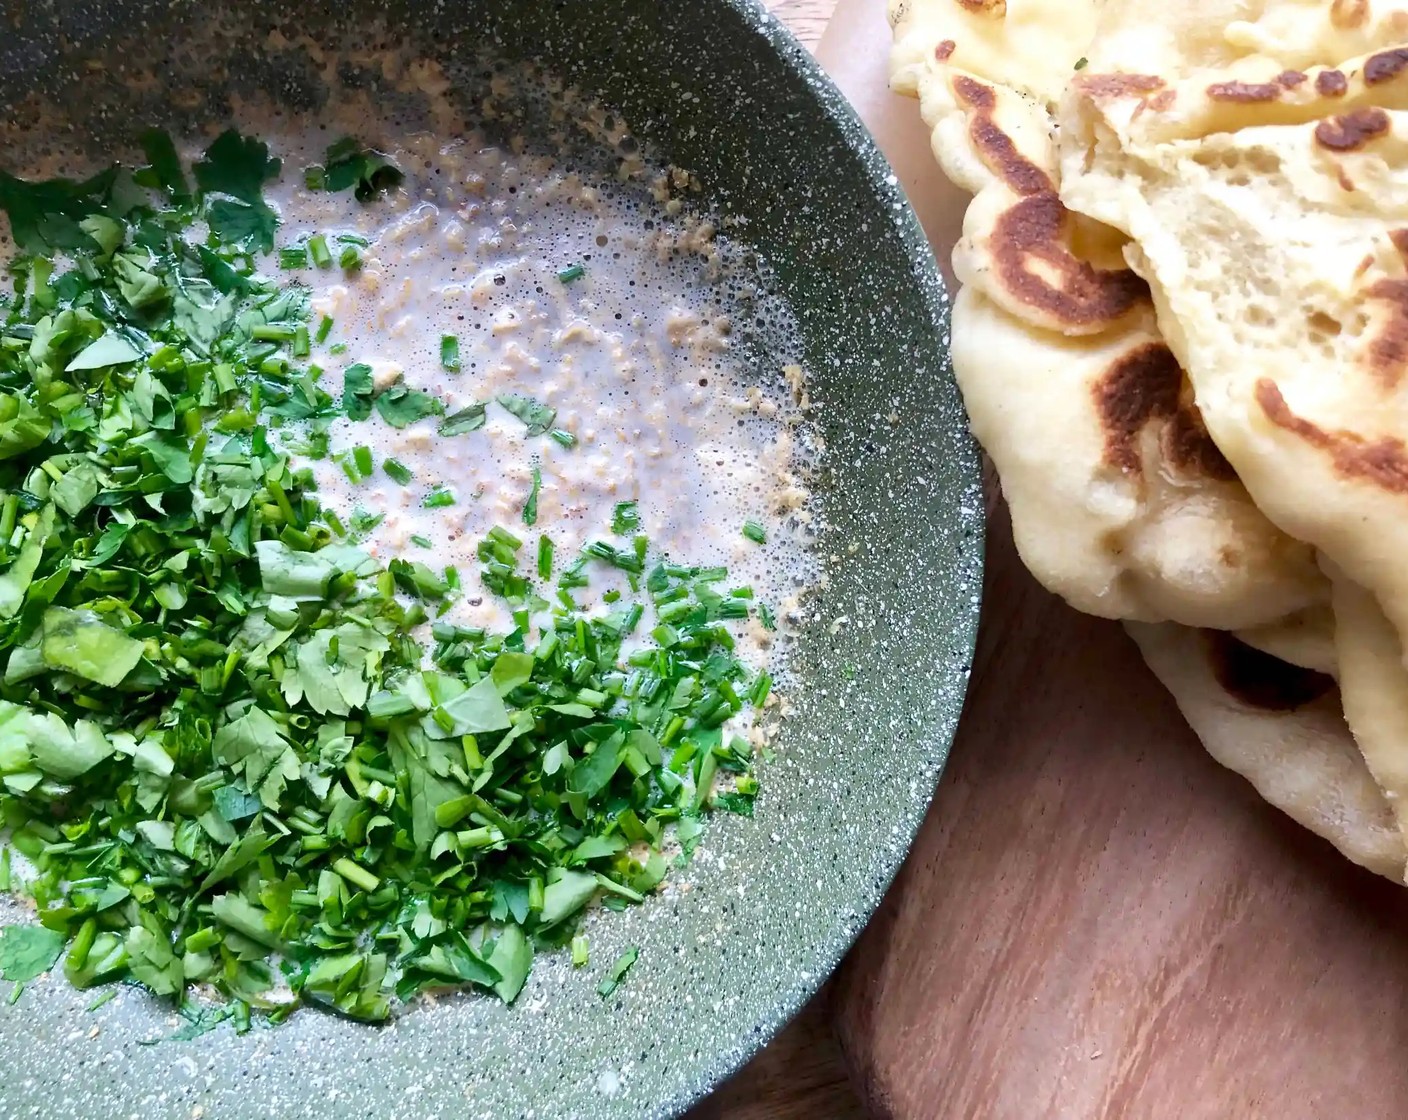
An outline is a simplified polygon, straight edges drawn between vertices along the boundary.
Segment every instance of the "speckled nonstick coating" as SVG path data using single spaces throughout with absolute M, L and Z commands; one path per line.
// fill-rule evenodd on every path
M 729 816 L 707 834 L 707 855 L 689 870 L 694 889 L 591 921 L 592 964 L 585 974 L 544 959 L 514 1008 L 472 995 L 443 998 L 379 1029 L 305 1010 L 284 1026 L 238 1037 L 226 1027 L 190 1042 L 141 1043 L 171 1033 L 171 1008 L 132 988 L 96 1011 L 57 974 L 32 985 L 17 1006 L 0 1006 L 0 1118 L 324 1118 L 663 1117 L 689 1106 L 758 1049 L 809 997 L 839 960 L 887 888 L 927 808 L 962 706 L 978 615 L 983 529 L 977 460 L 947 361 L 948 304 L 926 242 L 883 157 L 804 49 L 752 0 L 593 0 L 473 3 L 193 3 L 188 0 L 26 0 L 0 13 L 0 114 L 23 121 L 37 97 L 63 106 L 75 129 L 110 150 L 153 118 L 211 120 L 222 102 L 178 109 L 164 87 L 190 78 L 264 89 L 297 105 L 312 96 L 298 74 L 274 71 L 259 50 L 275 24 L 333 38 L 409 40 L 434 57 L 490 42 L 508 56 L 534 58 L 615 106 L 663 156 L 700 173 L 711 208 L 748 219 L 741 233 L 769 258 L 801 324 L 812 391 L 828 445 L 819 486 L 828 521 L 820 545 L 829 582 L 812 602 L 819 618 L 799 640 L 791 662 L 802 681 L 752 821 Z M 238 30 L 220 57 L 176 51 L 204 20 L 223 17 Z M 595 994 L 598 976 L 627 945 L 642 949 L 628 980 L 605 1002 Z M 120 82 L 120 66 L 158 77 L 137 94 Z

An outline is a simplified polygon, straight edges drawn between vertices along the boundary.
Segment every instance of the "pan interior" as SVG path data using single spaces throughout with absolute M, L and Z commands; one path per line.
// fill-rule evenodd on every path
M 927 246 L 889 170 L 839 96 L 796 43 L 747 0 L 686 4 L 631 0 L 359 3 L 330 6 L 86 0 L 24 5 L 0 39 L 0 117 L 21 135 L 43 128 L 57 149 L 112 154 L 152 123 L 188 133 L 230 120 L 232 100 L 265 94 L 295 111 L 316 112 L 328 93 L 301 38 L 349 60 L 379 49 L 411 50 L 455 74 L 471 121 L 486 57 L 526 62 L 614 107 L 659 158 L 694 171 L 704 185 L 700 205 L 734 224 L 734 237 L 757 248 L 794 316 L 826 449 L 816 487 L 826 516 L 817 549 L 825 572 L 790 660 L 793 703 L 752 820 L 733 817 L 709 829 L 708 857 L 691 870 L 692 889 L 592 923 L 593 960 L 606 963 L 631 944 L 642 950 L 628 981 L 605 1002 L 561 961 L 541 965 L 513 1009 L 473 995 L 440 1000 L 378 1030 L 307 1011 L 280 1028 L 143 1045 L 170 1033 L 170 1009 L 133 990 L 88 1015 L 90 998 L 52 975 L 0 1012 L 0 1038 L 15 1070 L 0 1092 L 0 1116 L 519 1116 L 667 1115 L 689 1104 L 762 1044 L 824 979 L 880 899 L 924 814 L 961 709 L 977 617 L 982 549 L 982 508 L 976 459 L 946 362 L 947 304 Z

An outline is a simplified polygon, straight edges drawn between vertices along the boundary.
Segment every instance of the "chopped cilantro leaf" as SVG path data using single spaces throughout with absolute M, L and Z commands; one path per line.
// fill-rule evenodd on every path
M 528 436 L 537 436 L 545 434 L 551 428 L 556 417 L 556 410 L 530 397 L 512 394 L 497 397 L 499 404 L 525 424 Z
M 328 146 L 324 166 L 310 170 L 307 181 L 310 188 L 334 192 L 353 189 L 355 198 L 360 202 L 369 202 L 381 193 L 394 189 L 404 181 L 404 174 L 389 158 L 370 149 L 362 148 L 354 138 L 345 137 Z

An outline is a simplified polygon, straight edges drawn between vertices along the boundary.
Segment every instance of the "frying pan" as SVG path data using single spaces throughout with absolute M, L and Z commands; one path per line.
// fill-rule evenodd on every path
M 751 0 L 500 0 L 456 3 L 427 0 L 288 4 L 285 0 L 34 0 L 7 4 L 0 36 L 0 118 L 54 133 L 56 147 L 112 154 L 153 123 L 181 131 L 227 121 L 232 97 L 262 91 L 298 110 L 316 111 L 326 91 L 270 34 L 309 35 L 332 50 L 408 44 L 454 71 L 487 47 L 507 59 L 530 59 L 616 108 L 659 157 L 699 173 L 704 206 L 731 219 L 768 262 L 797 318 L 826 452 L 819 469 L 824 577 L 791 658 L 796 716 L 786 722 L 752 819 L 731 818 L 711 828 L 688 893 L 668 892 L 629 912 L 592 921 L 590 976 L 545 959 L 513 1007 L 465 993 L 418 1006 L 381 1029 L 305 1009 L 281 1027 L 171 1041 L 172 1009 L 135 987 L 88 1014 L 93 994 L 71 991 L 59 975 L 31 984 L 18 1004 L 0 1006 L 0 1042 L 8 1068 L 0 1083 L 0 1117 L 448 1117 L 452 1118 L 668 1116 L 688 1106 L 761 1046 L 819 985 L 860 930 L 902 860 L 943 766 L 965 693 L 978 613 L 983 529 L 977 460 L 946 360 L 948 306 L 930 251 L 890 169 L 835 89 L 786 31 Z M 639 963 L 607 1001 L 597 997 L 595 975 L 629 945 L 640 946 Z

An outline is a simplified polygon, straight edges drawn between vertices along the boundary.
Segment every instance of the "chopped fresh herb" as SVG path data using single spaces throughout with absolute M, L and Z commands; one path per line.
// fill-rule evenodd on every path
M 411 482 L 414 476 L 410 469 L 394 458 L 389 458 L 383 462 L 383 471 L 399 484 L 404 486 Z
M 577 437 L 572 433 L 563 429 L 557 428 L 551 430 L 547 433 L 549 437 L 562 446 L 569 449 L 576 446 L 578 442 Z
M 558 278 L 560 282 L 567 284 L 579 279 L 585 275 L 585 268 L 579 264 L 574 264 L 563 269 L 558 272 Z
M 637 502 L 633 501 L 619 502 L 613 507 L 612 532 L 617 535 L 628 535 L 639 531 L 641 524 Z
M 751 541 L 758 544 L 762 544 L 766 543 L 767 537 L 766 531 L 763 526 L 756 522 L 751 520 L 744 523 L 741 534 Z
M 282 270 L 297 270 L 306 268 L 308 264 L 308 248 L 306 244 L 302 244 L 279 249 L 279 265 Z
M 63 950 L 66 938 L 64 934 L 41 926 L 13 926 L 0 927 L 0 974 L 7 980 L 22 984 L 35 979 L 53 967 Z
M 606 977 L 598 986 L 598 995 L 602 998 L 607 998 L 614 992 L 629 971 L 639 958 L 639 948 L 631 947 L 618 957 L 609 970 Z
M 538 504 L 542 481 L 541 470 L 535 465 L 532 469 L 532 483 L 530 492 L 522 512 L 522 519 L 525 525 L 532 526 L 536 524 L 538 516 Z
M 332 265 L 332 258 L 325 235 L 319 234 L 309 238 L 307 247 L 313 263 L 319 269 L 329 269 Z
M 438 431 L 441 436 L 454 436 L 468 433 L 484 427 L 487 418 L 486 414 L 487 406 L 482 403 L 474 403 L 445 417 L 439 426 Z
M 499 396 L 497 400 L 499 404 L 525 424 L 528 436 L 540 436 L 549 431 L 556 417 L 556 410 L 532 398 L 514 394 Z
M 346 271 L 357 271 L 363 264 L 363 254 L 357 246 L 347 245 L 340 251 L 338 259 L 339 267 Z
M 203 159 L 194 166 L 195 181 L 206 199 L 205 215 L 212 233 L 225 241 L 271 251 L 279 219 L 262 197 L 264 183 L 279 177 L 281 162 L 270 155 L 266 143 L 228 129 L 209 146 Z M 211 200 L 210 195 L 223 196 Z
M 410 541 L 418 547 L 428 549 L 433 547 L 433 543 L 430 539 L 418 534 L 410 536 Z
M 361 202 L 369 202 L 380 194 L 398 187 L 404 180 L 404 173 L 387 157 L 370 149 L 362 148 L 355 139 L 348 137 L 339 140 L 328 147 L 323 166 L 310 168 L 305 176 L 305 180 L 310 189 L 338 192 L 352 188 L 356 199 Z
M 747 615 L 748 599 L 719 591 L 725 572 L 658 562 L 633 513 L 618 510 L 623 539 L 595 542 L 562 566 L 544 534 L 534 563 L 515 534 L 497 527 L 478 543 L 479 572 L 438 571 L 406 554 L 382 561 L 360 546 L 384 515 L 322 507 L 307 459 L 327 457 L 359 481 L 375 473 L 371 447 L 332 448 L 328 429 L 340 417 L 405 425 L 435 415 L 447 435 L 484 426 L 483 403 L 444 416 L 441 402 L 398 383 L 380 391 L 369 364 L 348 364 L 336 387 L 303 359 L 333 331 L 299 287 L 260 276 L 253 253 L 272 252 L 278 220 L 261 193 L 280 168 L 262 142 L 226 132 L 187 176 L 167 138 L 144 137 L 147 165 L 131 176 L 115 168 L 84 182 L 27 183 L 0 175 L 25 295 L 0 309 L 0 659 L 0 815 L 27 874 L 11 875 L 9 847 L 0 848 L 0 890 L 23 892 L 46 923 L 0 929 L 0 975 L 21 986 L 57 966 L 75 987 L 134 981 L 168 1002 L 184 1021 L 170 1037 L 189 1040 L 224 1023 L 247 1031 L 254 1006 L 275 1022 L 310 1003 L 356 1019 L 381 1020 L 423 990 L 457 984 L 516 1000 L 540 951 L 568 944 L 579 968 L 590 956 L 577 926 L 596 899 L 615 909 L 639 902 L 661 883 L 673 834 L 688 858 L 713 807 L 740 813 L 756 791 L 749 755 L 722 728 L 770 689 L 736 657 L 729 624 Z M 505 604 L 514 619 L 506 634 L 451 623 L 455 601 L 484 593 Z M 554 410 L 528 397 L 500 399 L 534 436 L 553 432 Z M 604 563 L 628 575 L 588 614 L 572 602 Z M 362 250 L 361 238 L 309 239 L 303 261 Z M 357 150 L 356 184 L 385 182 Z M 194 984 L 227 1001 L 212 1007 L 185 999 Z M 627 974 L 633 952 L 609 970 L 604 996 Z M 444 484 L 425 495 L 429 509 L 456 501 Z M 153 207 L 120 203 L 134 186 L 150 193 Z M 405 486 L 411 473 L 390 459 L 382 470 Z
M 452 372 L 460 372 L 461 365 L 458 339 L 455 335 L 442 335 L 440 347 L 440 360 L 443 369 Z
M 1086 57 L 1082 57 L 1074 64 L 1074 69 L 1077 71 L 1083 70 L 1088 64 L 1088 60 Z
M 403 428 L 426 417 L 444 414 L 444 406 L 438 399 L 419 390 L 412 389 L 398 382 L 375 396 L 374 405 L 377 412 L 386 422 L 397 428 Z
M 776 619 L 773 611 L 767 604 L 758 603 L 758 614 L 759 620 L 764 629 L 768 631 L 775 631 L 777 628 Z

